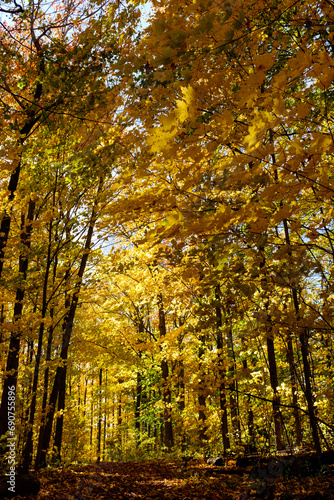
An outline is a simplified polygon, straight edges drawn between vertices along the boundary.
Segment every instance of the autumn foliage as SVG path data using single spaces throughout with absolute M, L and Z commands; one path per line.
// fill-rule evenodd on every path
M 32 2 L 2 2 L 0 32 L 1 67 L 0 78 L 1 134 L 0 323 L 2 386 L 0 430 L 3 446 L 3 469 L 7 467 L 6 440 L 11 434 L 7 417 L 9 387 L 16 393 L 17 464 L 25 471 L 51 464 L 159 457 L 166 453 L 191 456 L 262 454 L 307 448 L 319 453 L 334 446 L 334 353 L 333 339 L 334 287 L 333 163 L 334 75 L 334 5 L 331 0 L 205 1 L 153 1 L 149 4 L 90 1 Z

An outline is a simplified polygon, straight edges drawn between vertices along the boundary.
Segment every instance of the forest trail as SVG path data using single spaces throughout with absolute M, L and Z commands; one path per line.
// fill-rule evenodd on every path
M 16 499 L 28 498 L 62 500 L 142 499 L 197 500 L 238 500 L 250 498 L 297 500 L 334 500 L 334 467 L 329 465 L 321 474 L 310 476 L 285 477 L 284 473 L 276 477 L 266 475 L 265 468 L 248 466 L 241 468 L 232 460 L 222 467 L 208 465 L 202 460 L 194 460 L 186 464 L 180 460 L 166 462 L 162 461 L 148 462 L 105 462 L 98 464 L 44 470 L 38 475 L 41 485 L 41 489 L 36 497 L 27 497 L 17 496 Z

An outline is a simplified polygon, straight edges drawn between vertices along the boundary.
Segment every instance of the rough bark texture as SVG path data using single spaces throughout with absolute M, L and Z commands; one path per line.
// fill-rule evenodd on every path
M 229 350 L 229 355 L 231 362 L 229 369 L 229 376 L 232 382 L 229 384 L 230 394 L 230 405 L 231 419 L 236 443 L 241 444 L 241 432 L 239 412 L 239 404 L 238 393 L 236 367 L 236 361 L 234 351 L 233 337 L 232 328 L 227 324 L 228 330 L 228 338 L 227 338 Z
M 136 446 L 138 447 L 140 443 L 140 439 L 141 425 L 140 421 L 141 411 L 142 388 L 142 381 L 140 371 L 137 372 L 136 388 L 135 409 L 135 418 L 136 440 Z
M 64 410 L 65 406 L 65 391 L 68 350 L 72 333 L 74 320 L 80 294 L 82 279 L 84 275 L 90 249 L 96 219 L 97 199 L 96 199 L 93 208 L 85 243 L 84 250 L 81 260 L 78 272 L 78 283 L 72 297 L 69 310 L 64 322 L 62 343 L 60 357 L 60 363 L 57 369 L 51 394 L 47 413 L 45 417 L 45 425 L 43 435 L 40 435 L 41 443 L 39 446 L 41 450 L 40 456 L 36 456 L 36 461 L 35 468 L 46 467 L 46 455 L 49 448 L 57 398 L 59 398 L 58 410 Z M 63 419 L 61 418 L 58 424 L 58 429 L 56 429 L 57 443 L 54 444 L 57 446 L 58 453 L 60 453 L 62 437 Z M 101 177 L 97 192 L 97 198 L 102 189 L 103 180 Z
M 292 296 L 297 322 L 297 327 L 299 330 L 299 338 L 301 346 L 305 384 L 305 395 L 307 401 L 310 425 L 315 448 L 315 449 L 319 455 L 321 452 L 321 445 L 320 441 L 317 421 L 315 413 L 314 402 L 314 397 L 312 392 L 311 379 L 311 370 L 308 355 L 309 355 L 308 338 L 308 332 L 306 327 L 299 327 L 300 318 L 299 303 L 296 287 L 292 287 Z M 284 220 L 284 227 L 286 242 L 290 246 L 290 241 L 288 225 L 286 220 Z
M 205 340 L 204 336 L 200 336 L 200 345 L 198 353 L 199 361 L 199 367 L 198 374 L 199 372 L 198 389 L 198 396 L 197 394 L 199 409 L 198 413 L 199 417 L 199 437 L 200 445 L 206 453 L 207 439 L 207 430 L 206 419 L 207 419 L 205 410 L 206 408 L 206 394 L 205 373 L 205 369 L 203 365 L 202 359 L 205 351 L 204 348 Z
M 161 362 L 162 384 L 163 415 L 163 442 L 169 451 L 174 446 L 173 427 L 172 421 L 171 402 L 171 391 L 169 385 L 169 373 L 168 362 L 164 357 Z M 160 338 L 162 338 L 166 335 L 166 331 L 165 312 L 164 312 L 162 296 L 160 293 L 158 297 L 159 319 L 159 328 Z
M 217 338 L 217 357 L 219 380 L 219 399 L 221 414 L 221 432 L 223 441 L 224 453 L 225 455 L 230 448 L 230 442 L 228 434 L 228 429 L 227 406 L 225 381 L 226 375 L 226 370 L 224 369 L 223 356 L 223 347 L 222 320 L 222 312 L 221 308 L 218 304 L 216 307 L 216 316 Z M 215 291 L 215 297 L 217 301 L 220 299 L 220 288 L 218 284 Z
M 271 387 L 273 392 L 273 417 L 275 430 L 276 446 L 279 451 L 285 449 L 285 445 L 283 437 L 283 424 L 280 409 L 280 397 L 277 390 L 278 386 L 278 382 L 276 358 L 275 352 L 273 331 L 271 323 L 271 318 L 268 311 L 269 305 L 269 300 L 265 300 L 265 307 L 267 319 L 266 330 L 266 336 L 267 352 Z M 266 291 L 267 278 L 266 271 L 265 249 L 262 245 L 259 249 L 262 259 L 260 263 L 260 272 L 262 273 L 261 284 L 263 291 Z
M 97 462 L 101 462 L 101 447 L 102 427 L 102 368 L 100 368 L 99 373 L 99 408 L 98 423 L 97 444 Z
M 277 449 L 281 450 L 285 449 L 285 444 L 283 438 L 283 431 L 282 420 L 280 410 L 280 397 L 277 391 L 278 385 L 277 369 L 273 337 L 271 336 L 271 332 L 267 332 L 267 350 L 269 369 L 271 386 L 274 394 L 273 397 L 273 414 L 275 430 L 276 444 Z
M 41 321 L 39 329 L 38 343 L 34 370 L 32 390 L 32 395 L 30 408 L 29 425 L 27 437 L 23 451 L 22 457 L 23 455 L 22 467 L 24 472 L 28 473 L 31 464 L 33 445 L 33 428 L 35 416 L 39 370 L 41 360 L 44 330 L 44 322 L 45 321 Z M 47 308 L 47 298 L 48 282 L 51 264 L 52 227 L 52 223 L 50 223 L 49 230 L 48 247 L 45 273 L 44 278 L 42 298 L 42 303 L 41 318 L 44 320 L 46 316 Z
M 294 359 L 293 346 L 291 336 L 289 336 L 287 344 L 287 358 L 289 366 L 290 381 L 292 394 L 293 413 L 294 417 L 295 429 L 295 433 L 296 445 L 301 448 L 302 445 L 302 433 L 300 413 L 298 408 L 297 385 L 297 381 L 295 367 Z
M 30 248 L 30 240 L 32 231 L 32 227 L 31 223 L 34 215 L 35 203 L 30 200 L 28 208 L 27 217 L 22 214 L 21 219 L 21 243 L 22 247 L 19 259 L 19 267 L 20 283 L 16 291 L 13 318 L 14 323 L 20 319 L 23 311 L 23 303 L 25 292 L 24 284 L 27 278 L 28 262 L 28 252 Z M 11 333 L 6 366 L 6 375 L 4 379 L 3 391 L 2 395 L 0 411 L 0 436 L 6 433 L 8 429 L 7 409 L 8 403 L 8 387 L 15 387 L 16 391 L 18 373 L 21 332 L 18 328 Z

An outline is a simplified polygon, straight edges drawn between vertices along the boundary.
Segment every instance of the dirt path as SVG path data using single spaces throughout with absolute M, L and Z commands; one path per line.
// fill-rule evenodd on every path
M 164 499 L 175 500 L 244 500 L 253 498 L 289 500 L 334 500 L 334 478 L 333 469 L 328 470 L 317 476 L 288 478 L 281 474 L 271 471 L 273 475 L 267 476 L 264 468 L 237 468 L 234 462 L 224 467 L 212 467 L 200 461 L 194 461 L 184 465 L 180 462 L 162 462 L 108 463 L 83 466 L 74 466 L 68 469 L 46 470 L 38 474 L 41 484 L 41 488 L 35 500 L 90 500 L 125 499 L 152 500 Z M 29 498 L 20 496 L 15 499 Z

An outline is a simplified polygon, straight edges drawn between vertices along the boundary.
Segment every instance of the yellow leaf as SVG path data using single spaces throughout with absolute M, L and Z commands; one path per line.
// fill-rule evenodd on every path
M 296 109 L 296 113 L 299 118 L 303 118 L 309 114 L 311 109 L 311 107 L 309 104 L 305 103 L 298 103 Z
M 273 218 L 274 218 L 275 223 L 278 223 L 289 217 L 292 213 L 293 211 L 293 207 L 292 209 L 291 205 L 284 205 L 283 207 L 278 210 L 278 212 L 276 212 Z

